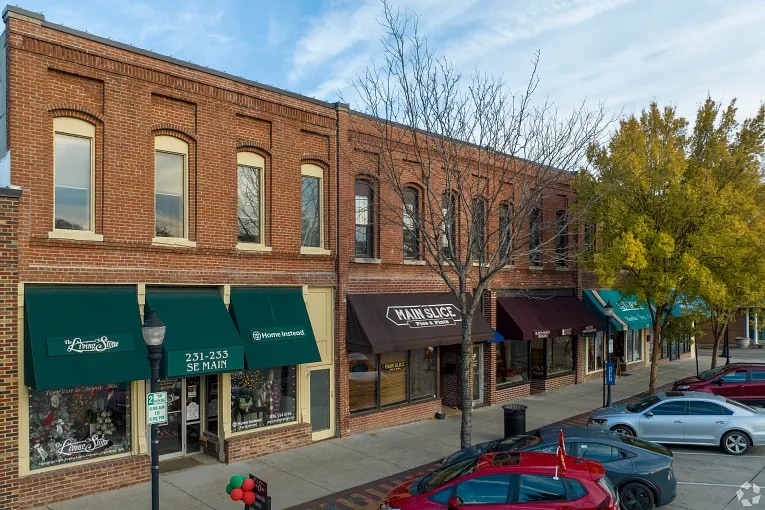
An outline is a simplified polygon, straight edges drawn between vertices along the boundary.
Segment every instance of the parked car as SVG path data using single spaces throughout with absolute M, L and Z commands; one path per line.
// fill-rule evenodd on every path
M 442 460 L 441 465 L 445 466 L 489 452 L 514 451 L 531 451 L 549 453 L 556 453 L 559 434 L 563 430 L 567 455 L 598 461 L 604 466 L 607 476 L 619 493 L 622 508 L 629 510 L 647 510 L 668 504 L 676 498 L 677 481 L 672 468 L 672 452 L 667 447 L 640 439 L 608 431 L 591 429 L 584 427 L 548 427 L 535 430 L 527 434 L 477 444 L 461 450 Z
M 765 364 L 759 363 L 734 363 L 704 371 L 696 376 L 684 378 L 673 383 L 673 390 L 694 391 L 705 391 L 743 402 L 751 405 L 756 404 L 761 405 L 765 404 Z
M 765 445 L 765 410 L 757 409 L 721 396 L 703 392 L 670 391 L 655 394 L 631 405 L 619 405 L 593 410 L 587 426 L 602 429 L 661 443 L 697 445 L 713 445 L 721 447 L 724 452 L 734 455 L 742 455 L 752 446 Z
M 391 490 L 380 505 L 381 510 L 421 510 L 436 509 L 485 508 L 508 510 L 519 508 L 526 510 L 558 510 L 562 508 L 591 508 L 619 510 L 618 495 L 606 476 L 603 466 L 598 462 L 570 457 L 564 457 L 566 469 L 555 476 L 558 457 L 552 454 L 532 452 L 498 452 L 470 458 L 439 468 L 423 476 L 408 481 Z

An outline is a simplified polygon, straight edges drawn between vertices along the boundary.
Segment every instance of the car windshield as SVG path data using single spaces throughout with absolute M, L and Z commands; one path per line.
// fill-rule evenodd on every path
M 505 440 L 501 441 L 495 451 L 518 451 L 527 449 L 543 442 L 540 432 L 536 431 L 537 432 L 515 439 Z
M 635 413 L 641 412 L 651 406 L 659 402 L 661 399 L 655 395 L 652 395 L 634 404 L 627 405 L 626 408 L 629 411 Z
M 756 414 L 758 411 L 754 408 L 750 406 L 744 404 L 738 401 L 727 399 L 726 398 L 726 403 L 733 406 L 743 409 Z
M 475 470 L 479 457 L 474 457 L 445 467 L 428 474 L 421 478 L 417 484 L 417 492 L 421 494 L 427 492 L 431 491 L 456 478 L 471 473 Z
M 708 380 L 714 377 L 722 372 L 726 368 L 723 366 L 721 366 L 701 372 L 697 377 L 701 380 Z

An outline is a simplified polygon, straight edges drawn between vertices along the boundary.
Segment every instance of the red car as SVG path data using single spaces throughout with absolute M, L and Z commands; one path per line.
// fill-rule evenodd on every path
M 765 404 L 765 364 L 755 363 L 733 363 L 702 372 L 698 375 L 678 380 L 673 383 L 673 390 L 692 391 L 703 391 L 717 394 L 730 399 L 739 401 L 749 404 Z
M 474 510 L 524 510 L 597 509 L 620 510 L 618 497 L 612 485 L 604 475 L 604 467 L 598 462 L 572 457 L 565 457 L 565 470 L 555 477 L 558 459 L 555 454 L 531 452 L 495 452 L 464 460 L 436 470 L 398 486 L 385 497 L 380 506 L 380 510 L 414 510 L 443 509 L 456 510 L 462 508 Z

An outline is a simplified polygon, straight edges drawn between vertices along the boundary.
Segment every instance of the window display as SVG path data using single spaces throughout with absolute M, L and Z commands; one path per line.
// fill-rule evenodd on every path
M 235 373 L 231 374 L 232 430 L 235 432 L 296 421 L 296 365 L 250 370 Z
M 595 336 L 586 336 L 587 370 L 588 372 L 599 371 L 603 369 L 603 352 L 604 348 L 603 343 L 603 332 L 597 332 Z
M 435 398 L 436 394 L 436 360 L 434 347 L 410 351 L 411 366 L 410 373 L 410 393 L 412 399 L 427 398 Z
M 397 353 L 388 353 L 380 355 L 380 394 L 381 406 L 392 405 L 406 401 L 407 397 L 407 365 L 406 361 L 407 355 L 406 351 Z
M 574 370 L 573 341 L 572 337 L 568 336 L 564 336 L 546 340 L 548 343 L 547 356 L 547 377 L 567 372 Z
M 528 358 L 529 342 L 525 341 L 515 341 L 505 340 L 504 342 L 497 344 L 497 355 L 496 378 L 498 385 L 515 383 L 527 381 L 529 378 L 529 369 Z
M 103 456 L 129 452 L 131 448 L 130 439 L 130 397 L 129 382 L 102 386 L 93 386 L 41 391 L 29 389 L 29 442 L 31 470 Z

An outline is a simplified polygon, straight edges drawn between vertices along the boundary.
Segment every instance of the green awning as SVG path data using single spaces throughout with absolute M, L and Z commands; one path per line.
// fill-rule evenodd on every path
M 25 365 L 24 380 L 26 385 L 37 390 L 45 390 L 125 382 L 149 378 L 147 352 L 141 331 L 141 323 L 136 288 L 132 286 L 72 286 L 26 285 L 24 289 L 25 314 Z
M 230 318 L 218 289 L 192 288 L 146 288 L 146 305 L 149 310 L 154 310 L 158 316 L 166 325 L 166 333 L 163 345 L 163 356 L 160 372 L 162 378 L 191 376 L 200 374 L 239 371 L 244 368 L 244 347 Z
M 229 311 L 236 324 L 245 347 L 247 365 L 249 369 L 275 367 L 315 362 L 321 359 L 303 297 L 301 288 L 232 288 Z
M 614 317 L 611 324 L 612 328 L 618 331 L 643 329 L 652 327 L 652 321 L 650 311 L 647 305 L 639 301 L 633 296 L 626 297 L 616 290 L 597 289 L 588 289 L 583 291 L 584 301 L 585 305 L 598 315 L 605 325 L 605 317 L 603 308 L 609 301 L 614 309 Z

